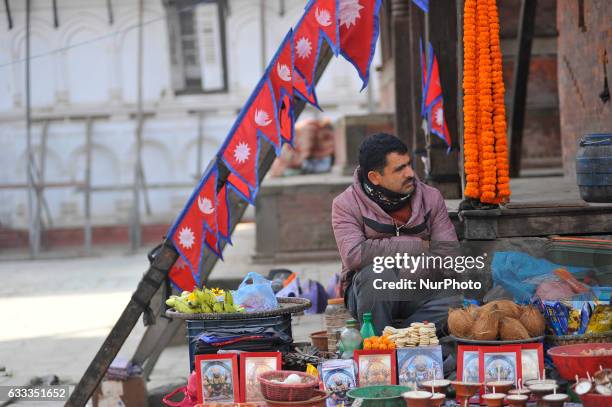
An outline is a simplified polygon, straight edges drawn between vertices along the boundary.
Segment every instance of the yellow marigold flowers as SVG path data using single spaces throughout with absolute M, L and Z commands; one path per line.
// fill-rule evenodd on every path
M 465 0 L 464 9 L 464 34 L 463 38 L 464 56 L 463 88 L 464 92 L 464 169 L 466 176 L 465 196 L 487 203 L 496 203 L 507 202 L 510 196 L 508 155 L 506 137 L 506 126 L 502 61 L 499 32 L 499 18 L 496 0 Z

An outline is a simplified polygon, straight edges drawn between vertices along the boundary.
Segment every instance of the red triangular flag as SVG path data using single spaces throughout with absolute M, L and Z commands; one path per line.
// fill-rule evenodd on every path
M 193 271 L 195 276 L 199 276 L 198 272 L 201 258 L 205 226 L 205 217 L 211 219 L 210 207 L 206 201 L 202 198 L 207 196 L 208 191 L 213 191 L 212 199 L 216 198 L 216 181 L 217 171 L 216 166 L 211 168 L 202 178 L 198 186 L 193 192 L 185 208 L 179 217 L 172 226 L 168 235 L 178 252 L 182 254 Z M 216 230 L 216 216 L 213 222 Z M 209 224 L 207 229 L 213 227 Z
M 450 136 L 445 118 L 444 110 L 443 105 L 443 100 L 440 96 L 433 104 L 433 105 L 429 111 L 429 116 L 428 121 L 430 126 L 431 132 L 435 134 L 443 140 L 446 144 L 449 149 L 451 148 L 451 141 Z
M 257 189 L 258 182 L 257 169 L 257 161 L 259 145 L 259 140 L 253 119 L 245 115 L 235 131 L 231 133 L 222 148 L 222 158 L 225 164 L 233 173 L 237 175 L 253 189 Z
M 362 89 L 366 87 L 369 79 L 369 69 L 374 53 L 379 30 L 379 11 L 381 4 L 381 0 L 346 0 L 340 2 L 338 14 L 340 37 L 340 50 L 343 56 L 355 66 L 363 83 Z
M 433 47 L 429 43 L 429 54 L 432 59 L 430 62 L 430 67 L 428 71 L 427 81 L 425 87 L 424 104 L 425 110 L 428 110 L 437 98 L 442 95 L 442 91 L 439 74 L 439 68 L 437 59 L 433 51 Z
M 321 110 L 321 109 L 318 105 L 314 87 L 309 89 L 304 79 L 296 69 L 293 76 L 293 85 L 295 94 L 303 100 L 308 103 L 309 103 L 318 109 Z
M 287 94 L 291 96 L 293 95 L 293 82 L 292 77 L 294 64 L 293 59 L 293 48 L 292 43 L 293 31 L 290 30 L 281 44 L 268 69 L 268 71 L 271 82 L 274 98 L 279 107 L 283 95 Z
M 244 181 L 234 174 L 230 173 L 227 179 L 226 183 L 239 195 L 245 200 L 250 203 L 254 205 L 254 197 L 252 192 L 248 185 Z
M 197 204 L 200 211 L 206 227 L 212 233 L 217 234 L 218 230 L 217 219 L 217 193 L 216 189 L 217 185 L 217 177 L 218 173 L 216 165 L 214 165 L 210 172 L 210 175 L 207 181 L 203 184 L 198 193 L 197 200 Z
M 181 256 L 179 256 L 171 268 L 169 272 L 169 277 L 173 285 L 180 291 L 192 291 L 194 287 L 200 286 L 199 285 L 194 278 L 189 266 Z
M 279 127 L 277 117 L 277 105 L 272 95 L 271 84 L 269 80 L 266 80 L 262 85 L 250 108 L 248 113 L 249 119 L 253 121 L 253 124 L 261 133 L 277 150 L 280 149 L 281 144 L 279 136 Z
M 208 248 L 220 258 L 222 259 L 222 253 L 221 248 L 219 242 L 218 235 L 212 233 L 206 229 L 205 234 L 205 243 Z

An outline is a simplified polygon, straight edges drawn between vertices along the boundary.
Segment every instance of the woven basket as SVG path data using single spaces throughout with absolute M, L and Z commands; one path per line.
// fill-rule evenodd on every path
M 308 374 L 298 371 L 278 370 L 265 372 L 258 376 L 263 397 L 268 400 L 277 401 L 285 401 L 292 402 L 305 401 L 312 398 L 318 385 L 317 379 Z M 291 374 L 296 374 L 302 379 L 302 383 L 296 384 L 284 384 L 272 382 L 272 380 L 283 381 Z
M 560 336 L 552 335 L 546 335 L 546 342 L 551 345 L 556 346 L 569 345 L 573 344 L 588 343 L 607 343 L 612 342 L 612 330 L 601 333 L 592 333 L 580 335 L 564 335 Z
M 278 297 L 277 299 L 279 307 L 275 309 L 266 311 L 235 313 L 201 313 L 189 314 L 177 312 L 173 308 L 166 310 L 166 315 L 171 318 L 190 320 L 219 320 L 242 319 L 262 317 L 268 317 L 289 314 L 293 314 L 301 312 L 311 307 L 312 304 L 310 300 L 304 298 L 292 297 Z

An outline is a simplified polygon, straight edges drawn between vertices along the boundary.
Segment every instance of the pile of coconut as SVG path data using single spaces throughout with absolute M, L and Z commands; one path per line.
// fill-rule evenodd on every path
M 496 300 L 479 307 L 471 305 L 466 308 L 449 309 L 448 324 L 449 332 L 456 337 L 477 340 L 521 340 L 543 335 L 545 328 L 545 320 L 536 307 L 530 305 L 522 306 L 508 300 Z

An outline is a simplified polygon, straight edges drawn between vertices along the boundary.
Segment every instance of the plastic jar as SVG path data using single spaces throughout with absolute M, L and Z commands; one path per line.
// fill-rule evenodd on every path
M 325 322 L 328 339 L 328 352 L 336 352 L 339 333 L 344 327 L 346 321 L 351 318 L 351 317 L 344 304 L 344 298 L 336 298 L 328 300 L 328 304 L 325 310 Z

